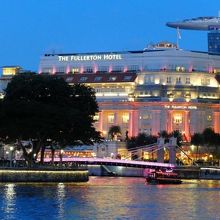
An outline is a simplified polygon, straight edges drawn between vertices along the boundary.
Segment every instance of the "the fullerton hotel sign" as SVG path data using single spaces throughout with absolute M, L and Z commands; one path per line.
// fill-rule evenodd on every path
M 58 58 L 59 62 L 63 62 L 76 61 L 88 61 L 105 60 L 120 60 L 122 59 L 122 55 L 120 54 L 95 54 L 91 55 L 76 55 L 62 56 L 58 56 Z

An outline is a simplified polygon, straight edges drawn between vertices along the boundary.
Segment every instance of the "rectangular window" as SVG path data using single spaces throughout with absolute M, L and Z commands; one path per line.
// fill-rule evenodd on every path
M 80 72 L 79 68 L 75 67 L 72 68 L 72 73 L 79 73 Z
M 139 70 L 139 66 L 137 65 L 131 65 L 129 66 L 128 67 L 128 71 L 138 71 Z
M 207 116 L 207 121 L 212 121 L 212 116 L 210 115 Z
M 151 115 L 146 113 L 145 113 L 142 118 L 144 119 L 142 120 L 150 120 L 151 119 Z
M 95 83 L 96 82 L 101 81 L 102 77 L 100 76 L 98 76 L 94 78 Z
M 174 115 L 174 123 L 177 124 L 181 124 L 182 122 L 182 115 L 181 114 L 178 114 Z
M 172 83 L 172 80 L 170 76 L 168 77 L 167 78 L 167 83 Z
M 49 68 L 46 67 L 42 69 L 42 72 L 45 73 L 52 73 L 52 68 L 47 67 Z
M 128 113 L 124 113 L 122 116 L 122 122 L 124 123 L 128 123 L 129 121 L 129 114 Z
M 181 77 L 177 77 L 176 80 L 177 85 L 178 84 L 181 83 Z
M 115 76 L 110 76 L 108 80 L 109 81 L 114 81 L 118 78 Z
M 93 68 L 91 67 L 86 67 L 85 70 L 85 72 L 90 73 L 92 73 L 93 72 Z
M 124 76 L 124 79 L 122 80 L 127 81 L 131 80 L 132 76 L 128 75 L 130 76 Z
M 80 82 L 84 82 L 89 78 L 87 77 L 81 77 L 80 80 Z
M 60 73 L 65 73 L 65 67 L 57 67 L 57 72 Z
M 185 82 L 186 84 L 190 84 L 190 78 L 188 77 L 186 77 L 186 81 Z
M 113 114 L 109 114 L 108 117 L 108 123 L 114 123 L 114 114 L 112 113 Z
M 99 115 L 97 113 L 93 118 L 94 121 L 98 121 L 99 119 Z
M 201 85 L 210 85 L 210 79 L 208 78 L 202 78 L 201 81 Z

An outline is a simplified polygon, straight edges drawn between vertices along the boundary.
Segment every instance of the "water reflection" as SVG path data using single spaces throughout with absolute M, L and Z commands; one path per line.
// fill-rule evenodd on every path
M 15 185 L 14 183 L 9 183 L 5 185 L 4 192 L 4 211 L 6 215 L 9 215 L 10 213 L 12 216 L 16 208 L 16 204 L 15 202 L 16 198 Z
M 65 188 L 65 184 L 63 183 L 59 183 L 57 186 L 57 195 L 58 209 L 58 213 L 59 219 L 63 219 L 64 218 L 65 206 L 65 193 L 66 195 Z
M 220 213 L 219 207 L 220 203 L 219 197 L 220 193 L 220 181 L 184 181 L 184 183 L 179 185 L 146 185 L 144 179 L 139 178 L 93 177 L 88 183 L 74 184 L 66 184 L 61 183 L 57 184 L 0 184 L 0 204 L 1 210 L 0 215 L 0 219 L 52 219 L 62 220 L 69 219 L 155 219 L 159 220 L 170 219 L 219 219 Z

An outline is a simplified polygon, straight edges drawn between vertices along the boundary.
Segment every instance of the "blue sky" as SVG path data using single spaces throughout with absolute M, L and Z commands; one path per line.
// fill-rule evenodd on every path
M 39 63 L 40 56 L 46 53 L 51 53 L 54 51 L 60 53 L 83 52 L 113 51 L 136 50 L 142 49 L 148 44 L 165 40 L 173 42 L 176 42 L 176 30 L 165 26 L 167 21 L 173 21 L 202 16 L 217 16 L 220 9 L 220 0 L 0 0 L 0 66 L 11 65 L 19 65 L 28 70 L 37 71 Z M 181 33 L 182 38 L 179 43 L 181 48 L 194 50 L 207 51 L 207 32 L 183 30 Z

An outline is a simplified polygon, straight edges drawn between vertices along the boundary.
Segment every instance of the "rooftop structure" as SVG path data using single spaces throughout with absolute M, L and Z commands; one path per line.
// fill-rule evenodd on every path
M 220 28 L 220 17 L 216 17 L 210 16 L 208 17 L 201 17 L 190 19 L 186 19 L 182 21 L 171 22 L 167 22 L 167 24 L 166 24 L 168 27 L 184 29 L 195 30 L 202 30 L 206 31 L 211 30 L 219 30 Z

